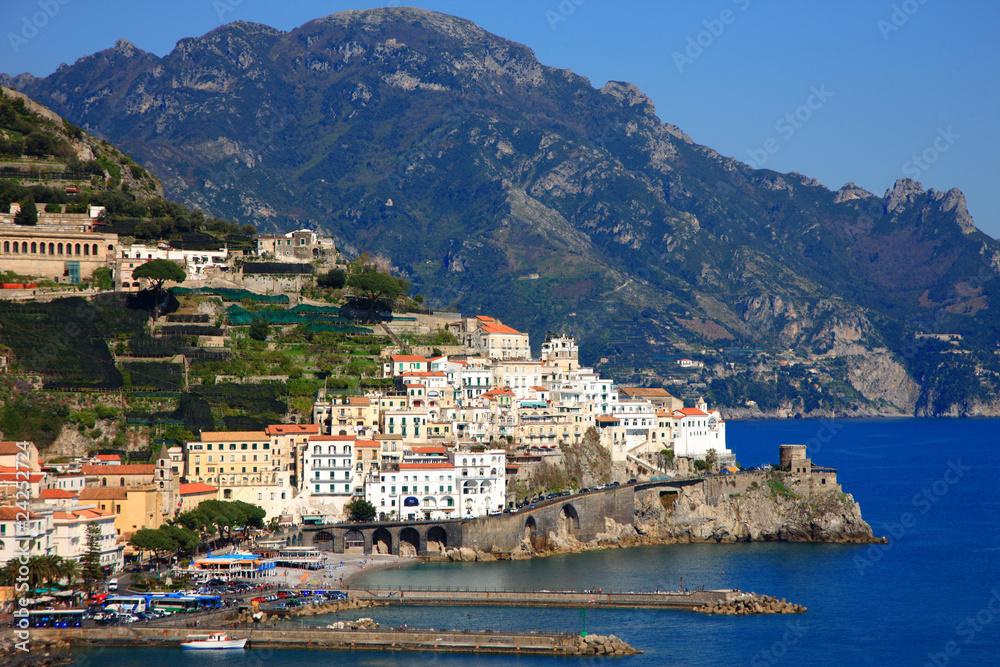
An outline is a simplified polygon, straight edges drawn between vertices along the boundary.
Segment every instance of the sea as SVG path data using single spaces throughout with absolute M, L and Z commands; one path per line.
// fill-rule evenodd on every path
M 808 607 L 806 614 L 747 617 L 719 617 L 674 610 L 638 610 L 406 607 L 370 609 L 362 613 L 385 625 L 453 629 L 531 630 L 615 634 L 645 653 L 627 658 L 582 658 L 250 649 L 241 653 L 181 655 L 180 649 L 122 649 L 78 651 L 76 664 L 157 667 L 179 665 L 298 667 L 324 666 L 451 665 L 526 666 L 619 664 L 630 667 L 673 665 L 1000 665 L 1000 419 L 908 419 L 736 421 L 727 423 L 729 446 L 744 467 L 777 461 L 779 444 L 806 444 L 814 463 L 838 468 L 843 489 L 854 496 L 875 533 L 890 539 L 886 545 L 771 543 L 673 545 L 605 550 L 524 561 L 469 564 L 429 563 L 364 575 L 370 584 L 462 588 L 649 590 L 685 588 L 734 588 L 777 596 Z M 321 624 L 359 615 L 315 617 L 303 622 Z

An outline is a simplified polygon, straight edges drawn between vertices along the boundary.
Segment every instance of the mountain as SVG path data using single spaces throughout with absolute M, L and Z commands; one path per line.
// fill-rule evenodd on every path
M 830 410 L 848 414 L 1000 414 L 1000 365 L 997 358 L 1000 244 L 974 227 L 960 190 L 926 191 L 916 182 L 901 178 L 880 197 L 850 183 L 834 191 L 801 174 L 758 170 L 697 143 L 656 116 L 652 102 L 633 84 L 611 81 L 596 89 L 586 78 L 539 63 L 528 48 L 489 33 L 468 21 L 424 10 L 393 8 L 336 13 L 287 32 L 241 21 L 199 37 L 182 40 L 162 59 L 124 41 L 44 77 L 2 75 L 1 80 L 136 156 L 161 178 L 168 197 L 263 231 L 315 226 L 336 237 L 345 252 L 383 253 L 435 306 L 490 313 L 531 333 L 537 346 L 547 331 L 565 331 L 581 338 L 585 359 L 622 381 L 674 385 L 687 394 L 704 393 L 736 414 L 806 414 Z M 675 361 L 682 356 L 697 362 L 682 370 Z

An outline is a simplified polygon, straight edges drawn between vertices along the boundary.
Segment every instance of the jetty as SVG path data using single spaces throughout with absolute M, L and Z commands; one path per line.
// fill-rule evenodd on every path
M 520 633 L 423 629 L 377 628 L 362 631 L 319 628 L 299 623 L 280 622 L 266 627 L 242 625 L 234 629 L 230 624 L 221 624 L 217 627 L 200 626 L 198 633 L 225 632 L 232 638 L 249 638 L 247 649 L 289 649 L 411 651 L 507 654 L 582 655 L 631 655 L 639 652 L 615 636 L 583 636 L 566 633 L 526 632 Z M 143 626 L 132 625 L 88 628 L 31 628 L 31 641 L 44 644 L 76 646 L 179 647 L 181 641 L 193 631 L 187 628 Z
M 729 589 L 661 592 L 657 591 L 624 592 L 582 591 L 560 591 L 538 590 L 524 591 L 433 588 L 383 588 L 366 586 L 349 588 L 348 595 L 353 600 L 403 605 L 450 606 L 514 606 L 518 607 L 621 608 L 647 608 L 692 610 L 725 606 L 744 594 L 737 590 Z

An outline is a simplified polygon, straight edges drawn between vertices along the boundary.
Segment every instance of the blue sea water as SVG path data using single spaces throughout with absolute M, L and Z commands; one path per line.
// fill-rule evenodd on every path
M 998 532 L 1000 453 L 1000 420 L 897 420 L 729 422 L 728 442 L 743 465 L 776 462 L 779 443 L 808 443 L 814 463 L 838 468 L 843 489 L 854 496 L 876 533 L 890 538 L 889 545 L 780 544 L 680 545 L 607 550 L 526 561 L 471 564 L 426 564 L 365 575 L 371 583 L 428 586 L 633 590 L 677 587 L 682 577 L 686 587 L 732 587 L 780 596 L 809 607 L 803 616 L 717 617 L 678 611 L 581 610 L 485 608 L 382 608 L 365 611 L 382 624 L 443 628 L 530 629 L 575 632 L 614 633 L 646 653 L 617 661 L 635 667 L 657 665 L 1000 665 L 1000 536 Z M 185 661 L 217 665 L 265 664 L 271 667 L 323 665 L 536 665 L 595 664 L 609 659 L 302 651 L 264 651 L 257 649 L 234 655 L 185 656 Z M 117 649 L 81 652 L 79 664 L 176 665 L 179 650 Z M 325 624 L 334 618 L 322 617 L 309 622 Z

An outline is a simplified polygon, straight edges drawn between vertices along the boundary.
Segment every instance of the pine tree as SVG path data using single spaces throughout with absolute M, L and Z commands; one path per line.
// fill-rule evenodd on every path
M 92 523 L 87 527 L 86 542 L 87 549 L 82 559 L 82 576 L 89 592 L 92 590 L 93 584 L 103 578 L 103 573 L 101 565 L 101 556 L 102 550 L 101 545 L 102 531 L 100 526 L 96 523 Z
M 33 198 L 29 198 L 22 206 L 20 210 L 15 215 L 14 220 L 15 224 L 32 226 L 37 224 L 38 216 L 37 207 Z

